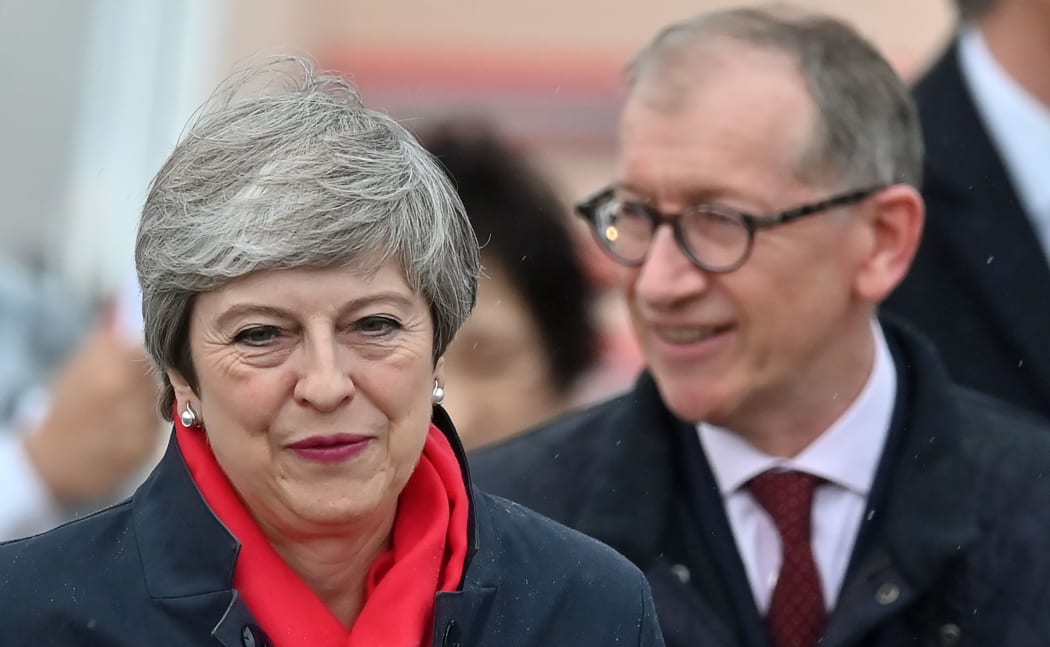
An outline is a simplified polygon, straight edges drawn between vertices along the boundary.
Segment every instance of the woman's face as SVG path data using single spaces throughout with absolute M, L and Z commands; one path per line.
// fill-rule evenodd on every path
M 189 344 L 200 385 L 196 395 L 179 375 L 169 372 L 181 408 L 189 401 L 199 414 L 215 457 L 246 504 L 265 530 L 295 533 L 350 522 L 377 514 L 392 514 L 399 494 L 417 464 L 430 425 L 435 368 L 432 360 L 433 326 L 426 302 L 407 285 L 399 266 L 392 260 L 370 275 L 348 268 L 274 270 L 251 274 L 197 298 L 191 314 Z

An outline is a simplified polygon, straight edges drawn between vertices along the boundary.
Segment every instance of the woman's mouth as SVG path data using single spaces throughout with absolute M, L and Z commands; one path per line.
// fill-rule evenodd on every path
M 313 436 L 288 445 L 287 447 L 304 459 L 314 462 L 327 464 L 340 463 L 356 456 L 365 450 L 374 439 L 370 437 L 350 434 L 335 434 L 326 436 Z

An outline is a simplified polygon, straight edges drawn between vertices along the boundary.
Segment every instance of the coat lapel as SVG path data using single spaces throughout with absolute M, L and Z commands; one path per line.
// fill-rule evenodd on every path
M 938 247 L 954 252 L 959 281 L 973 284 L 988 307 L 988 316 L 1025 367 L 1032 371 L 1042 385 L 1050 384 L 1050 337 L 1045 333 L 1050 316 L 1050 270 L 1045 253 L 994 146 L 983 125 L 963 78 L 956 47 L 951 47 L 915 89 L 924 128 L 927 151 L 925 193 L 931 212 L 939 213 L 942 221 L 928 224 L 926 236 L 943 238 Z
M 483 532 L 491 538 L 496 535 L 484 506 L 480 505 L 475 497 L 466 452 L 450 418 L 442 407 L 435 405 L 432 421 L 445 435 L 454 451 L 461 468 L 471 504 L 468 520 L 468 550 L 464 568 L 464 577 L 459 591 L 438 593 L 435 605 L 435 619 L 432 643 L 434 647 L 446 647 L 450 645 L 483 645 L 487 623 L 498 588 L 496 579 L 487 576 L 483 565 L 472 569 L 471 565 L 481 546 L 481 536 Z
M 263 635 L 250 611 L 233 588 L 233 576 L 240 544 L 208 508 L 191 477 L 172 433 L 167 451 L 157 468 L 132 499 L 134 525 L 149 595 L 189 626 L 197 625 L 199 635 L 213 635 L 219 643 L 231 647 L 242 645 L 244 632 L 250 632 L 260 647 L 265 644 Z
M 876 529 L 864 528 L 857 546 L 864 554 L 856 555 L 829 624 L 822 647 L 841 647 L 854 644 L 885 621 L 916 603 L 919 598 L 940 585 L 943 577 L 979 536 L 973 501 L 975 485 L 962 454 L 960 429 L 964 428 L 949 393 L 950 382 L 932 350 L 925 343 L 892 325 L 884 325 L 898 369 L 898 403 L 890 439 L 872 493 L 884 492 L 869 504 L 867 518 L 881 520 Z
M 603 430 L 601 444 L 595 446 L 596 473 L 604 476 L 589 484 L 587 494 L 580 498 L 588 503 L 573 525 L 576 529 L 614 547 L 642 569 L 649 580 L 665 640 L 669 647 L 703 644 L 707 647 L 737 647 L 741 644 L 732 631 L 732 613 L 727 617 L 723 606 L 713 606 L 701 581 L 685 584 L 665 554 L 668 548 L 668 537 L 683 530 L 680 509 L 683 496 L 676 435 L 684 425 L 664 407 L 651 376 L 643 375 L 624 404 L 613 428 Z M 717 562 L 708 554 L 705 542 L 689 542 L 691 551 L 701 551 L 708 558 L 699 560 L 705 565 Z M 719 579 L 718 569 L 704 567 L 690 577 Z

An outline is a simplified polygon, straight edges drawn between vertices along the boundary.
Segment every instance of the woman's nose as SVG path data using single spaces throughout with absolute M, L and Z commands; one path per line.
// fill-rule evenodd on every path
M 341 364 L 334 344 L 313 344 L 306 354 L 305 365 L 293 392 L 297 399 L 322 412 L 333 411 L 352 398 L 355 391 L 355 386 L 350 374 L 349 368 Z

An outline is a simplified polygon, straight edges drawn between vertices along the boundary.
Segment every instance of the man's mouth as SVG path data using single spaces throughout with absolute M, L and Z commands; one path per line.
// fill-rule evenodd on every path
M 725 332 L 731 329 L 732 325 L 718 325 L 714 326 L 691 326 L 659 327 L 655 331 L 658 336 L 666 341 L 677 344 L 683 344 L 696 343 Z

